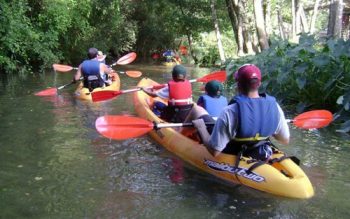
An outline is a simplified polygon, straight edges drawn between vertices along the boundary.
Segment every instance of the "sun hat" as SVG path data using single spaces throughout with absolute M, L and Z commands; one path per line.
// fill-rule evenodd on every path
M 107 55 L 104 55 L 102 51 L 98 51 L 97 57 L 98 61 L 102 62 L 103 61 L 105 60 L 106 56 Z

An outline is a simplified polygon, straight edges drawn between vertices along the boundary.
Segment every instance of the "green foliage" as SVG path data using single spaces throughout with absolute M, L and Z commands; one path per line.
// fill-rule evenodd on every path
M 234 63 L 228 63 L 227 70 L 232 74 L 240 64 L 248 62 L 257 64 L 262 69 L 263 77 L 262 90 L 270 93 L 274 95 L 282 102 L 296 106 L 298 113 L 307 109 L 320 109 L 325 108 L 337 113 L 337 120 L 344 121 L 349 118 L 350 111 L 349 107 L 350 101 L 350 41 L 336 40 L 329 40 L 325 44 L 321 44 L 312 36 L 302 35 L 298 44 L 294 44 L 284 41 L 273 41 L 270 49 L 262 52 L 255 57 L 247 57 Z M 343 130 L 350 127 L 344 126 Z
M 0 68 L 6 72 L 27 71 L 32 69 L 32 67 L 48 67 L 55 62 L 62 61 L 66 63 L 71 63 L 78 64 L 86 55 L 87 48 L 94 46 L 113 55 L 118 55 L 123 52 L 131 49 L 136 40 L 135 35 L 135 24 L 126 20 L 126 15 L 128 11 L 127 5 L 122 5 L 127 9 L 121 10 L 121 4 L 119 0 L 114 0 L 110 1 L 106 0 L 101 1 L 95 0 L 72 0 L 68 1 L 54 0 L 16 0 L 10 1 L 0 0 L 1 13 L 0 20 L 1 29 L 0 34 Z

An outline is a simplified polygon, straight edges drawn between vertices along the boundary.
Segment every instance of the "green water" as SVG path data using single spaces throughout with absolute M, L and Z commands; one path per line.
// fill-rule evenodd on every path
M 187 165 L 181 170 L 182 180 L 176 183 L 172 181 L 174 175 L 179 174 L 179 162 L 169 153 L 147 136 L 123 141 L 111 141 L 99 135 L 94 128 L 94 122 L 98 116 L 109 114 L 134 114 L 132 99 L 132 95 L 121 95 L 116 99 L 98 104 L 75 100 L 73 96 L 74 86 L 66 88 L 58 96 L 47 98 L 33 96 L 34 92 L 42 90 L 50 86 L 59 86 L 67 83 L 71 80 L 72 74 L 48 72 L 44 75 L 24 78 L 14 77 L 1 77 L 0 94 L 0 218 L 173 218 L 345 218 L 349 218 L 350 173 L 347 162 L 350 155 L 350 137 L 335 132 L 336 127 L 331 126 L 317 131 L 302 131 L 291 126 L 292 144 L 279 147 L 289 154 L 297 156 L 302 162 L 302 167 L 310 179 L 315 189 L 315 196 L 307 200 L 297 200 L 278 197 L 242 186 L 228 185 Z M 171 67 L 142 65 L 132 65 L 120 70 L 130 69 L 142 71 L 144 76 L 163 82 L 167 80 Z M 122 89 L 127 89 L 136 85 L 138 80 L 121 75 Z M 191 69 L 193 78 L 208 72 L 208 69 Z M 195 85 L 194 89 L 199 91 L 200 85 Z

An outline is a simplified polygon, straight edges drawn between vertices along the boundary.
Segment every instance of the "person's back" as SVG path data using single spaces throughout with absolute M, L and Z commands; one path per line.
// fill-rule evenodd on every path
M 282 143 L 288 144 L 289 140 L 289 129 L 284 117 L 284 114 L 274 98 L 267 95 L 259 95 L 258 89 L 261 84 L 261 72 L 255 65 L 244 65 L 236 72 L 235 76 L 238 86 L 239 95 L 235 96 L 233 102 L 225 108 L 216 122 L 212 135 L 208 137 L 204 132 L 200 134 L 204 134 L 205 144 L 209 146 L 212 153 L 215 156 L 221 152 L 235 154 L 242 153 L 246 156 L 250 156 L 256 159 L 265 160 L 271 156 L 272 152 L 271 144 L 269 140 L 269 136 L 273 136 Z M 194 121 L 195 125 L 199 130 L 203 131 L 201 121 Z
M 197 102 L 198 105 L 204 107 L 202 108 L 206 109 L 210 116 L 214 117 L 218 117 L 223 109 L 228 103 L 226 97 L 222 96 L 222 92 L 223 88 L 222 84 L 217 80 L 213 80 L 208 82 L 205 86 L 205 88 L 206 94 L 200 96 Z
M 73 79 L 73 82 L 79 81 L 80 77 L 83 77 L 83 81 L 84 87 L 89 88 L 90 92 L 94 89 L 98 87 L 103 87 L 105 86 L 105 82 L 103 78 L 101 76 L 101 72 L 109 74 L 110 73 L 114 71 L 110 68 L 109 68 L 98 59 L 98 50 L 95 48 L 90 48 L 88 51 L 88 57 L 89 59 L 82 62 L 79 66 L 78 70 L 75 75 Z

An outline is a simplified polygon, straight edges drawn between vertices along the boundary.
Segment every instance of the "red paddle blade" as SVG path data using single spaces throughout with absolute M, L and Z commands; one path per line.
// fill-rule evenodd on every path
M 36 96 L 53 96 L 57 95 L 57 88 L 51 88 L 41 91 L 35 93 Z
M 64 72 L 68 72 L 74 69 L 73 67 L 66 65 L 58 64 L 54 64 L 52 65 L 54 70 L 57 71 Z
M 301 128 L 306 129 L 310 129 L 321 128 L 326 126 L 330 124 L 330 123 L 333 119 L 333 117 L 332 113 L 326 110 L 312 110 L 314 111 L 309 111 L 301 114 L 297 116 L 293 119 L 293 124 L 298 127 Z
M 92 101 L 95 102 L 107 100 L 115 97 L 122 94 L 124 92 L 120 91 L 95 91 L 97 92 L 92 92 L 91 95 L 92 97 Z
M 136 59 L 137 55 L 135 52 L 131 52 L 124 56 L 119 59 L 118 60 L 116 64 L 120 65 L 124 65 L 128 64 L 132 62 Z
M 226 79 L 226 71 L 222 70 L 223 71 L 217 71 L 210 74 L 206 75 L 203 77 L 196 80 L 198 82 L 205 82 L 205 83 L 210 81 L 213 80 L 217 80 L 221 82 L 224 82 Z
M 95 127 L 100 134 L 108 138 L 113 139 L 121 140 L 125 139 L 138 137 L 143 135 L 147 133 L 152 130 L 154 126 L 153 123 L 141 118 L 136 117 L 124 116 L 117 116 L 107 115 L 98 118 L 95 123 Z
M 126 75 L 128 75 L 128 76 L 133 78 L 137 78 L 141 76 L 142 76 L 142 72 L 138 71 L 126 71 Z

